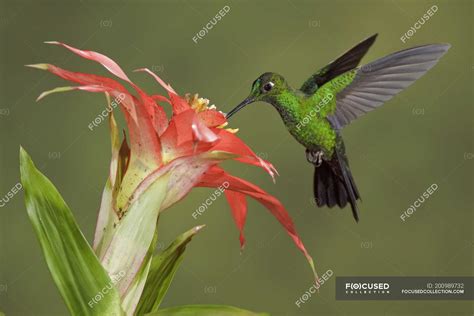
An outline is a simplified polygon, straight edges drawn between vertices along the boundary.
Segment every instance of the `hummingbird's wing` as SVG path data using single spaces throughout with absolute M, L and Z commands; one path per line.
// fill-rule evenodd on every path
M 325 84 L 325 83 L 342 74 L 357 67 L 360 61 L 374 42 L 378 34 L 375 34 L 370 37 L 362 41 L 326 66 L 319 70 L 308 79 L 305 81 L 300 90 L 309 95 L 314 94 L 318 88 Z
M 377 60 L 355 70 L 355 75 L 352 81 L 336 95 L 336 107 L 334 113 L 328 116 L 328 119 L 336 129 L 340 129 L 355 119 L 368 112 L 378 107 L 414 82 L 434 66 L 450 47 L 450 44 L 431 44 L 429 45 L 419 46 L 397 52 Z

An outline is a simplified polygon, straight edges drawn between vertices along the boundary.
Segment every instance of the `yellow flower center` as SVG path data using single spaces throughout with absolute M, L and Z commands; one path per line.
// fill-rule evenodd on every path
M 216 106 L 214 105 L 209 106 L 209 99 L 204 98 L 200 98 L 198 94 L 190 95 L 192 94 L 188 93 L 184 95 L 187 102 L 197 113 L 208 110 L 217 110 Z M 226 128 L 227 131 L 231 133 L 237 133 L 239 129 Z M 228 125 L 228 122 L 226 122 L 220 126 L 216 126 L 219 128 L 223 128 Z

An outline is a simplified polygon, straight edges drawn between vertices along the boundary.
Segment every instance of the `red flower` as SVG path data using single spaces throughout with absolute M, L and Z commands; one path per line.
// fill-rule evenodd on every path
M 93 92 L 103 92 L 112 98 L 120 107 L 126 119 L 130 140 L 130 149 L 125 138 L 120 144 L 116 131 L 115 121 L 111 115 L 113 133 L 112 137 L 116 149 L 113 153 L 109 179 L 111 186 L 112 207 L 119 221 L 125 214 L 128 208 L 151 183 L 167 174 L 167 191 L 160 208 L 160 212 L 183 198 L 194 187 L 220 187 L 224 183 L 229 183 L 224 193 L 231 207 L 233 217 L 240 232 L 240 243 L 243 248 L 245 241 L 243 233 L 247 212 L 246 196 L 251 197 L 266 207 L 285 229 L 299 249 L 303 252 L 314 271 L 313 263 L 294 227 L 292 220 L 280 201 L 258 187 L 242 179 L 232 176 L 218 166 L 221 161 L 230 159 L 260 167 L 274 177 L 276 170 L 270 163 L 260 158 L 241 140 L 235 134 L 236 130 L 225 129 L 227 122 L 224 115 L 213 106 L 208 107 L 208 100 L 188 95 L 184 98 L 178 95 L 171 87 L 148 69 L 137 69 L 151 75 L 168 93 L 168 97 L 160 95 L 149 95 L 135 85 L 115 62 L 106 56 L 92 51 L 85 51 L 57 42 L 48 43 L 62 46 L 82 57 L 99 63 L 114 75 L 130 84 L 136 92 L 137 96 L 133 95 L 120 83 L 110 78 L 97 75 L 69 71 L 49 64 L 37 64 L 28 66 L 46 70 L 62 78 L 78 84 L 77 86 L 57 88 L 39 95 L 39 99 L 51 93 L 72 90 L 83 90 Z M 169 120 L 161 104 L 169 104 L 172 108 L 172 115 Z M 96 234 L 95 247 L 101 242 L 102 235 L 99 223 Z

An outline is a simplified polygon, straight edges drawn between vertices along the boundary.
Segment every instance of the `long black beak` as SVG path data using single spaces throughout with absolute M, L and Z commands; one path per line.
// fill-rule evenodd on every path
M 233 109 L 225 115 L 227 120 L 231 118 L 230 117 L 236 113 L 247 105 L 253 102 L 254 101 L 253 98 L 247 98 L 243 101 Z

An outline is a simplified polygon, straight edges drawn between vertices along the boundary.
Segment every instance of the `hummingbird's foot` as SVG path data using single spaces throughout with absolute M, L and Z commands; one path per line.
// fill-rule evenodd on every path
M 306 152 L 306 156 L 308 161 L 318 167 L 322 164 L 323 160 L 323 151 L 319 150 L 320 151 L 312 151 L 307 149 Z

